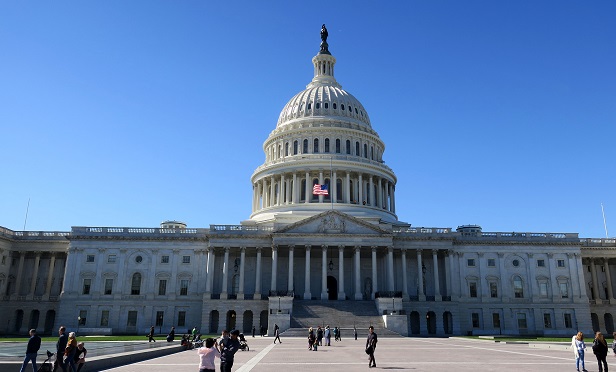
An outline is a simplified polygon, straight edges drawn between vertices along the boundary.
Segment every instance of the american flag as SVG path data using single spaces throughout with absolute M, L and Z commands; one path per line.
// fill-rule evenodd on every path
M 323 185 L 315 184 L 313 188 L 313 195 L 328 195 L 328 186 L 327 184 Z

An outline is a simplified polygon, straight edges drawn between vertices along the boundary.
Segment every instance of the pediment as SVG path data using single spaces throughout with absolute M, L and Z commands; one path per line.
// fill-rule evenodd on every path
M 276 233 L 285 234 L 347 234 L 370 235 L 376 235 L 389 234 L 390 232 L 378 226 L 360 219 L 338 211 L 327 211 L 305 219 L 284 227 L 276 231 Z

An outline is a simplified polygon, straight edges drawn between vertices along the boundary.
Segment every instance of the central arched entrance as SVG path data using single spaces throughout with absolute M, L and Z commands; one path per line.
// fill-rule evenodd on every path
M 337 292 L 337 280 L 335 277 L 331 276 L 327 276 L 327 282 L 328 300 L 337 300 L 338 293 Z

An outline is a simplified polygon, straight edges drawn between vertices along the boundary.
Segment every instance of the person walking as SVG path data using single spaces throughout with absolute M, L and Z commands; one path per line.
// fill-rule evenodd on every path
M 175 333 L 175 328 L 176 327 L 172 326 L 170 331 L 166 338 L 167 342 L 172 342 L 174 341 Z
M 206 338 L 204 346 L 198 349 L 198 354 L 200 358 L 199 372 L 215 372 L 215 359 L 216 357 L 220 358 L 221 356 L 219 346 L 213 338 Z
M 366 343 L 366 352 L 369 356 L 369 368 L 371 368 L 376 367 L 376 363 L 375 361 L 374 354 L 378 340 L 377 335 L 374 331 L 374 327 L 370 325 L 369 330 L 369 332 Z
M 274 341 L 274 345 L 276 343 L 276 339 L 277 341 L 278 339 L 279 343 L 282 343 L 280 339 L 280 335 L 279 326 L 276 324 L 275 323 L 274 332 L 275 337 Z
M 82 369 L 85 364 L 85 358 L 87 354 L 87 350 L 84 346 L 84 342 L 79 342 L 77 345 L 77 349 L 74 358 L 74 362 L 77 367 L 77 372 L 78 372 Z
M 37 372 L 37 368 L 36 359 L 38 351 L 41 345 L 41 339 L 36 333 L 36 329 L 31 329 L 29 332 L 30 337 L 28 342 L 25 356 L 20 372 L 25 372 L 27 366 L 29 361 L 33 362 L 32 363 L 33 371 Z
M 338 336 L 339 332 L 338 327 L 334 327 L 333 332 L 335 341 L 337 342 L 338 340 Z
M 325 342 L 326 346 L 331 346 L 331 331 L 329 325 L 327 325 L 325 329 L 324 334 Z
M 197 327 L 196 329 L 196 325 L 192 330 L 192 338 L 194 342 L 194 338 L 195 339 L 198 332 Z
M 221 355 L 220 372 L 231 372 L 234 360 L 234 355 L 238 350 L 240 346 L 238 339 L 239 334 L 239 330 L 232 330 L 229 338 L 220 343 L 221 350 L 220 351 Z
M 592 347 L 593 353 L 596 357 L 598 364 L 599 372 L 608 372 L 608 365 L 606 359 L 608 353 L 608 349 L 607 342 L 601 332 L 596 332 Z
M 156 340 L 154 338 L 154 326 L 151 326 L 149 332 L 147 336 L 148 338 L 148 342 L 156 342 Z
M 308 348 L 309 350 L 313 350 L 313 348 L 316 338 L 314 331 L 312 327 L 309 327 L 308 342 Z
M 63 357 L 68 340 L 68 335 L 64 334 L 66 330 L 64 326 L 61 326 L 58 331 L 59 335 L 58 340 L 56 344 L 56 358 L 54 362 L 53 372 L 56 372 L 59 366 L 63 372 L 66 372 L 65 365 L 64 367 Z
M 354 325 L 353 331 L 354 329 L 354 338 L 356 341 L 358 336 L 357 334 L 357 330 L 355 326 Z
M 68 336 L 67 344 L 64 353 L 65 358 L 64 359 L 64 368 L 65 370 L 70 366 L 72 372 L 76 372 L 76 368 L 74 358 L 75 360 L 75 355 L 77 351 L 77 342 L 75 332 L 70 332 Z
M 317 344 L 318 346 L 322 346 L 323 332 L 323 328 L 322 330 L 321 326 L 318 326 L 316 334 L 317 340 Z
M 254 325 L 252 328 L 252 335 L 253 339 L 255 336 L 256 328 Z
M 584 357 L 585 349 L 586 347 L 583 338 L 583 332 L 579 332 L 573 336 L 572 341 L 572 349 L 574 350 L 574 354 L 576 359 L 576 367 L 578 372 L 580 371 L 580 361 L 582 365 L 582 372 L 588 372 L 585 368 L 585 364 Z

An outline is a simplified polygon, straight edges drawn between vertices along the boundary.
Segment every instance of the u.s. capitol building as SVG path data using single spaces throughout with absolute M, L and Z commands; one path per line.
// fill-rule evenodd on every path
M 615 239 L 580 239 L 576 233 L 484 232 L 480 226 L 466 225 L 453 228 L 417 228 L 398 220 L 396 209 L 396 174 L 384 163 L 385 147 L 362 104 L 336 81 L 334 74 L 335 58 L 330 54 L 325 35 L 319 52 L 312 60 L 315 78 L 283 107 L 276 126 L 264 142 L 265 161 L 251 176 L 253 197 L 251 217 L 237 225 L 212 225 L 208 228 L 192 228 L 179 221 L 165 221 L 158 227 L 72 227 L 70 232 L 14 231 L 0 227 L 0 308 L 6 322 L 0 325 L 1 334 L 26 333 L 31 327 L 49 333 L 61 324 L 84 333 L 144 333 L 153 325 L 164 332 L 174 325 L 180 333 L 195 326 L 205 333 L 234 328 L 250 333 L 253 327 L 301 327 L 316 321 L 347 327 L 363 327 L 372 322 L 403 335 L 519 334 L 570 335 L 579 330 L 613 332 L 614 276 L 609 259 L 616 257 Z M 327 195 L 314 195 L 314 185 L 327 185 Z

